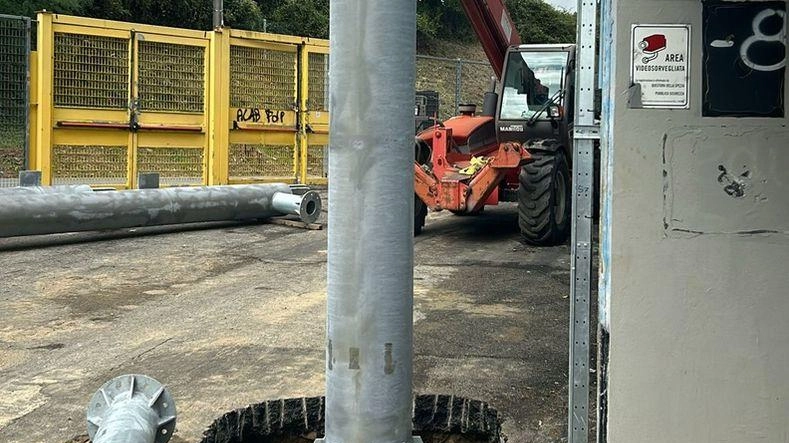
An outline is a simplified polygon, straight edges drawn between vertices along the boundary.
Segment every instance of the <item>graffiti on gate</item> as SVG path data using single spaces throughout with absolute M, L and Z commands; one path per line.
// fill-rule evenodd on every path
M 286 112 L 277 110 L 265 109 L 261 112 L 261 108 L 241 108 L 237 110 L 235 122 L 238 123 L 246 122 L 272 124 L 280 124 L 284 123 Z

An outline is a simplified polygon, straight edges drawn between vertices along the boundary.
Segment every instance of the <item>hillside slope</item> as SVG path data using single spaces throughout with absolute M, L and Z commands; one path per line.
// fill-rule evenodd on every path
M 493 74 L 480 44 L 476 42 L 465 43 L 435 39 L 428 41 L 420 41 L 417 48 L 416 91 L 422 91 L 429 90 L 438 92 L 440 100 L 439 111 L 439 118 L 444 120 L 456 114 L 456 100 L 459 104 L 470 103 L 477 104 L 480 111 L 484 92 L 489 88 L 490 79 Z M 449 60 L 441 60 L 431 59 L 426 57 L 437 57 Z

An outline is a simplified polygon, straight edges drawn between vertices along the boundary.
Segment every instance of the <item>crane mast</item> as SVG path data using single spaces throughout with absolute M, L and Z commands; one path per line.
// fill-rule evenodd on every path
M 485 53 L 498 80 L 501 79 L 508 47 L 521 45 L 521 38 L 509 15 L 509 13 L 503 0 L 461 0 L 460 2 L 469 20 L 472 27 L 483 47 Z

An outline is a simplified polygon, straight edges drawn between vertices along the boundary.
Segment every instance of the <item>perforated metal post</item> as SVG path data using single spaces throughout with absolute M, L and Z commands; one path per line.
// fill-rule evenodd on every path
M 596 0 L 578 0 L 578 28 L 576 72 L 576 84 L 573 168 L 573 186 L 571 239 L 572 245 L 571 268 L 571 299 L 569 357 L 568 443 L 584 443 L 588 442 L 589 394 L 589 312 L 591 289 L 592 235 L 592 218 L 594 140 L 599 138 L 599 132 L 595 120 L 595 62 Z
M 326 346 L 326 443 L 403 443 L 412 441 L 413 245 L 413 150 L 416 2 L 409 0 L 372 1 L 354 0 L 332 0 L 330 6 L 330 116 L 327 339 Z

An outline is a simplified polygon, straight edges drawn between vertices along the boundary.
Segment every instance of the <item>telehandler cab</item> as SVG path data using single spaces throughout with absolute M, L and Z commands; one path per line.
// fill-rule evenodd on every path
M 495 205 L 502 201 L 518 202 L 519 228 L 527 242 L 537 245 L 552 245 L 566 241 L 570 227 L 572 135 L 573 117 L 575 44 L 522 45 L 502 0 L 460 0 L 496 74 L 494 85 L 484 98 L 482 112 L 477 114 L 476 105 L 460 105 L 459 115 L 422 131 L 415 138 L 415 234 L 419 234 L 424 226 L 428 208 L 435 211 L 448 210 L 458 214 L 480 213 L 486 205 Z

